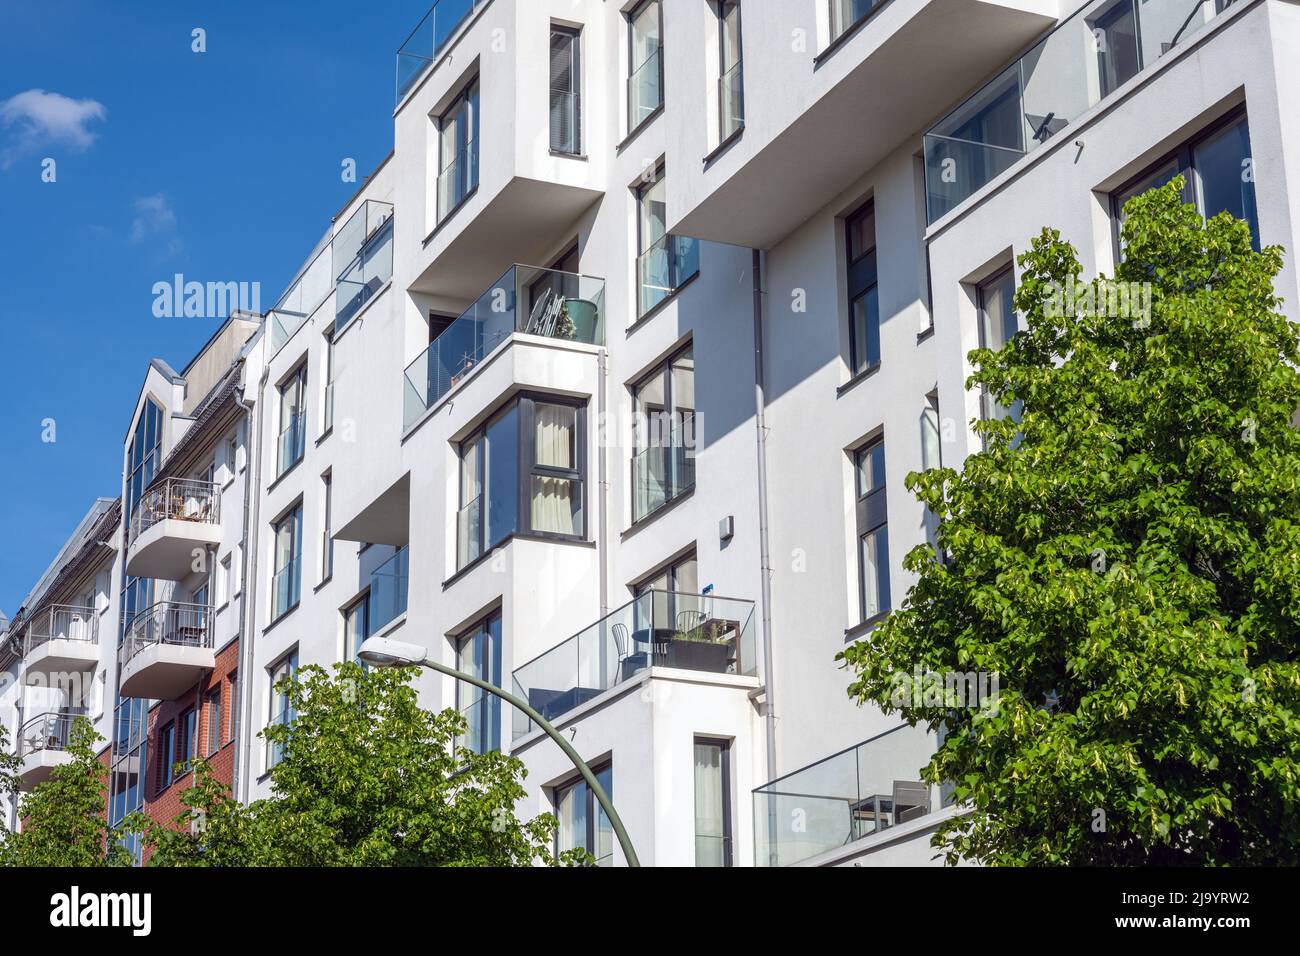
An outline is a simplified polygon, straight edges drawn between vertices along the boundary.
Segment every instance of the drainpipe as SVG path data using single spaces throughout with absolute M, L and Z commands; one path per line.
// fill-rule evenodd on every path
M 241 633 L 237 676 L 239 695 L 238 707 L 243 712 L 237 716 L 241 736 L 236 740 L 232 778 L 233 799 L 247 803 L 248 787 L 245 781 L 247 773 L 247 729 L 250 725 L 251 674 L 258 588 L 250 588 L 250 581 L 255 581 L 258 548 L 255 540 L 250 540 L 249 528 L 256 528 L 257 517 L 250 518 L 252 511 L 260 508 L 260 497 L 254 494 L 254 485 L 260 481 L 262 457 L 262 428 L 255 423 L 254 407 L 246 403 L 242 389 L 236 403 L 244 410 L 246 461 L 242 541 L 244 550 L 241 566 L 241 593 L 243 625 Z M 269 365 L 264 363 L 257 389 L 259 407 L 269 373 Z M 250 439 L 256 426 L 256 449 L 255 464 L 248 460 Z
M 608 434 L 607 411 L 607 352 L 603 347 L 598 354 L 599 377 L 597 435 L 598 445 L 598 487 L 600 491 L 598 505 L 599 538 L 597 542 L 599 565 L 599 586 L 600 618 L 602 619 L 609 613 L 608 596 L 608 489 L 607 457 L 606 438 Z
M 777 773 L 775 733 L 776 729 L 771 604 L 771 567 L 769 537 L 765 408 L 765 387 L 763 341 L 762 252 L 756 248 L 752 250 L 753 315 L 753 329 L 755 357 L 755 406 L 757 465 L 757 477 L 761 586 L 761 601 L 764 691 L 766 698 L 766 740 L 767 780 L 776 780 Z

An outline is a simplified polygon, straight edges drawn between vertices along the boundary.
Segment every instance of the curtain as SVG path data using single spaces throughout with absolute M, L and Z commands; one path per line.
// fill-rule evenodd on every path
M 724 851 L 722 755 L 722 749 L 718 744 L 695 742 L 694 750 L 696 866 L 721 867 L 725 862 Z
M 531 487 L 533 523 L 533 530 L 565 534 L 579 534 L 579 517 L 576 501 L 580 486 L 573 479 L 533 474 Z M 538 403 L 535 407 L 535 432 L 536 466 L 571 469 L 575 467 L 576 428 L 576 408 L 544 404 Z

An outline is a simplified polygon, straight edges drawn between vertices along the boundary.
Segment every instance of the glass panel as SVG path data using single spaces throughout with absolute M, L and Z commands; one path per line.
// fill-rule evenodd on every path
M 519 471 L 518 451 L 519 443 L 517 406 L 513 407 L 489 424 L 486 433 L 486 537 L 485 546 L 491 547 L 518 530 L 518 513 Z
M 633 131 L 663 104 L 662 63 L 658 0 L 646 3 L 633 14 L 631 22 L 631 74 L 628 80 L 628 128 Z
M 568 469 L 576 469 L 577 408 L 572 406 L 537 403 L 535 407 L 535 433 L 536 465 Z
M 1199 187 L 1198 191 L 1203 215 L 1209 218 L 1225 211 L 1249 224 L 1257 247 L 1259 234 L 1253 178 L 1250 174 L 1250 149 L 1247 123 L 1243 119 L 1195 147 L 1192 155 Z
M 368 625 L 372 633 L 377 632 L 406 612 L 408 591 L 408 566 L 409 548 L 403 547 L 395 552 L 393 556 L 371 574 L 368 616 Z
M 579 109 L 578 36 L 571 32 L 555 30 L 550 35 L 550 148 L 555 151 L 572 154 L 580 153 L 579 124 Z
M 576 536 L 583 534 L 582 511 L 582 486 L 579 480 L 533 474 L 531 478 L 530 496 L 532 519 L 532 529 L 536 531 Z
M 450 41 L 475 9 L 485 4 L 489 0 L 437 0 L 410 34 L 397 53 L 396 76 L 396 97 L 399 102 L 445 49 Z
M 880 331 L 878 286 L 872 285 L 865 293 L 854 300 L 851 305 L 854 357 L 854 374 L 862 372 L 880 363 Z
M 724 748 L 721 743 L 696 741 L 694 745 L 695 845 L 695 863 L 697 867 L 720 867 L 726 865 L 726 836 L 724 824 L 725 781 L 722 764 Z
M 862 618 L 865 622 L 890 608 L 890 600 L 887 525 L 862 536 L 859 541 L 859 554 L 863 605 Z
M 877 441 L 857 455 L 857 494 L 862 497 L 885 486 L 885 447 L 883 442 Z

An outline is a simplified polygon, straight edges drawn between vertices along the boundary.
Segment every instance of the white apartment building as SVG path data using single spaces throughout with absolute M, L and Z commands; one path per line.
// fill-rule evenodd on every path
M 337 215 L 286 294 L 237 345 L 241 505 L 223 493 L 214 558 L 245 544 L 240 599 L 222 633 L 238 640 L 237 682 L 221 700 L 234 744 L 231 780 L 241 800 L 266 796 L 275 759 L 256 732 L 292 715 L 272 684 L 303 666 L 350 659 L 365 636 L 392 635 L 523 697 L 559 728 L 602 777 L 644 865 L 864 865 L 932 863 L 931 832 L 958 808 L 918 779 L 935 739 L 850 698 L 835 655 L 902 602 L 910 584 L 900 559 L 932 534 L 927 513 L 904 489 L 905 475 L 979 449 L 971 422 L 1002 411 L 965 386 L 970 350 L 1014 335 L 1014 259 L 1047 224 L 1077 246 L 1089 274 L 1114 270 L 1121 200 L 1183 171 L 1192 203 L 1249 219 L 1259 242 L 1294 248 L 1300 117 L 1282 104 L 1299 85 L 1300 2 L 1274 0 L 439 0 L 398 50 L 393 152 Z M 452 679 L 425 677 L 422 700 L 466 714 L 470 747 L 511 751 L 529 770 L 522 815 L 559 814 L 558 847 L 586 846 L 605 865 L 625 862 L 606 822 L 563 753 L 522 715 Z M 155 532 L 171 558 L 192 551 L 198 531 L 188 527 Z M 189 408 L 155 367 L 167 424 Z M 184 675 L 203 690 L 223 665 L 205 660 Z M 1278 293 L 1295 303 L 1296 269 L 1287 264 Z M 176 600 L 199 604 L 190 575 Z M 208 461 L 196 451 L 172 476 Z M 173 444 L 185 428 L 160 425 Z

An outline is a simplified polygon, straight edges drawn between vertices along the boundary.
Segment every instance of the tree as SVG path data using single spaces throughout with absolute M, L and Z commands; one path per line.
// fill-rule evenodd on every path
M 86 718 L 78 717 L 71 724 L 67 748 L 72 760 L 53 769 L 48 777 L 21 800 L 19 815 L 24 821 L 19 832 L 6 834 L 0 857 L 6 865 L 42 867 L 92 867 L 129 864 L 130 852 L 111 839 L 106 817 L 107 769 L 96 757 L 96 747 L 102 740 Z
M 10 751 L 7 728 L 0 723 L 0 794 L 6 794 L 15 799 L 19 791 L 19 780 L 18 775 L 20 760 L 15 752 Z M 11 835 L 7 828 L 5 819 L 0 818 L 0 866 L 14 865 L 10 859 L 11 849 Z
M 143 833 L 151 865 L 204 866 L 431 866 L 435 865 L 502 866 L 557 863 L 549 849 L 556 819 L 548 813 L 523 823 L 515 817 L 514 806 L 524 795 L 522 762 L 499 752 L 477 754 L 456 744 L 467 724 L 455 710 L 433 713 L 420 709 L 413 685 L 416 669 L 368 669 L 352 662 L 336 665 L 332 677 L 319 667 L 302 668 L 298 680 L 281 683 L 296 717 L 290 725 L 269 727 L 262 735 L 284 755 L 271 771 L 272 796 L 243 806 L 200 764 L 194 786 L 182 796 L 187 809 L 167 826 L 137 815 L 126 825 Z M 572 853 L 563 862 L 579 862 Z
M 908 475 L 907 486 L 939 517 L 939 552 L 917 547 L 904 561 L 917 580 L 901 609 L 842 655 L 856 673 L 850 694 L 946 734 L 924 774 L 932 782 L 949 781 L 970 812 L 944 823 L 933 842 L 948 855 L 997 864 L 1295 864 L 1300 859 L 1300 436 L 1290 422 L 1300 400 L 1300 347 L 1271 284 L 1283 265 L 1280 248 L 1253 250 L 1248 226 L 1223 213 L 1206 222 L 1180 199 L 1181 179 L 1129 202 L 1116 281 L 1083 282 L 1075 249 L 1047 229 L 1019 259 L 1023 273 L 1014 303 L 1026 326 L 1001 352 L 974 351 L 971 381 L 1007 407 L 1023 402 L 1020 417 L 976 424 L 987 445 L 962 467 Z M 945 694 L 922 700 L 899 692 L 898 672 L 985 673 L 999 677 L 997 706 L 974 710 Z

